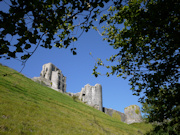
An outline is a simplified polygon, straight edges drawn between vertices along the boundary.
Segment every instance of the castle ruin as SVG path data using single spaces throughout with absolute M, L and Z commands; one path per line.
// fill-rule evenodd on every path
M 142 122 L 142 118 L 141 114 L 140 109 L 137 105 L 132 105 L 128 107 L 127 106 L 124 110 L 125 113 L 122 113 L 118 111 L 111 109 L 103 107 L 102 100 L 102 86 L 99 84 L 94 85 L 96 86 L 92 86 L 88 84 L 86 84 L 81 90 L 80 92 L 76 93 L 67 93 L 68 95 L 73 96 L 73 95 L 78 97 L 79 100 L 111 116 L 113 116 L 114 113 L 118 114 L 120 117 L 122 122 L 124 122 L 128 124 Z M 57 91 L 64 93 L 66 93 L 66 78 L 62 73 L 60 69 L 59 69 L 51 63 L 48 63 L 43 65 L 40 77 L 35 77 L 31 79 L 33 80 L 44 85 L 49 87 Z
M 66 77 L 62 74 L 61 70 L 56 67 L 56 66 L 51 63 L 46 63 L 48 64 L 44 64 L 42 68 L 42 70 L 40 74 L 40 77 L 34 77 L 33 80 L 37 82 L 38 81 L 39 81 L 45 85 L 52 88 L 53 89 L 57 91 L 64 92 L 65 94 L 66 90 Z
M 82 88 L 80 93 L 78 93 L 79 95 L 79 99 L 83 102 L 84 102 L 89 105 L 101 111 L 102 111 L 102 86 L 99 84 L 94 85 L 96 86 L 92 86 L 88 84 L 83 87 L 85 88 Z

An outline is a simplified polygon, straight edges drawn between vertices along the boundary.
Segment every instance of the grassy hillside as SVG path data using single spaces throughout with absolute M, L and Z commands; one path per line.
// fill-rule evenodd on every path
M 0 65 L 0 135 L 7 134 L 14 135 L 12 134 L 19 135 L 21 134 L 54 135 L 106 135 L 104 134 L 113 135 L 117 135 L 115 134 L 124 135 L 128 135 L 143 134 L 147 131 L 153 127 L 148 124 L 141 123 L 128 125 L 97 110 L 79 101 L 75 101 L 70 97 L 64 94 L 58 92 L 34 82 L 30 79 L 7 67 Z

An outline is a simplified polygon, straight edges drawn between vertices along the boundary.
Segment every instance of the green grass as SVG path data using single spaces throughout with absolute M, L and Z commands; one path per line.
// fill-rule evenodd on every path
M 121 117 L 117 112 L 113 112 L 112 117 L 120 121 L 121 121 Z
M 130 135 L 141 134 L 146 132 L 153 127 L 149 124 L 142 124 L 140 123 L 135 125 L 131 124 L 131 125 L 126 124 L 99 111 L 79 101 L 75 101 L 70 97 L 65 94 L 63 94 L 34 82 L 30 79 L 7 67 L 0 65 L 0 134 L 2 135 L 6 134 L 13 135 L 19 135 L 23 134 L 28 135 L 86 135 L 117 135 Z M 3 76 L 4 74 L 8 74 L 7 76 Z

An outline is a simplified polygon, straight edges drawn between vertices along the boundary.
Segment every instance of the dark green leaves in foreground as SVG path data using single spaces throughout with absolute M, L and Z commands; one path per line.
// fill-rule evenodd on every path
M 0 1 L 0 4 L 4 5 L 9 8 L 7 11 L 0 10 L 0 25 L 1 23 L 0 30 L 0 58 L 4 57 L 4 58 L 8 59 L 13 58 L 17 58 L 17 54 L 21 53 L 21 60 L 26 60 L 34 53 L 38 46 L 41 46 L 46 48 L 51 49 L 53 45 L 60 48 L 66 48 L 73 42 L 77 41 L 78 37 L 85 31 L 86 33 L 93 25 L 93 21 L 95 21 L 97 16 L 100 12 L 99 12 L 109 0 L 95 0 L 97 1 L 89 0 L 86 1 L 82 0 L 66 0 L 68 1 L 61 0 L 51 1 L 47 0 L 43 1 L 36 0 L 32 2 L 30 1 L 16 0 L 12 0 L 8 2 L 4 1 Z M 74 48 L 71 49 L 73 55 L 76 55 L 76 52 Z M 78 32 L 78 34 L 74 34 Z
M 180 40 L 179 36 L 180 32 L 180 2 L 175 0 L 171 1 L 165 0 L 157 0 L 159 1 L 151 0 L 146 1 L 144 0 L 131 0 L 117 7 L 116 5 L 109 8 L 109 12 L 101 17 L 100 23 L 107 22 L 108 25 L 103 27 L 104 29 L 103 35 L 106 37 L 104 39 L 115 49 L 119 51 L 118 53 L 109 58 L 109 61 L 114 63 L 115 65 L 111 66 L 111 71 L 106 75 L 113 74 L 126 78 L 128 76 L 130 77 L 129 81 L 134 95 L 140 95 L 142 91 L 145 96 L 140 98 L 140 101 L 144 106 L 149 105 L 145 110 L 148 114 L 148 120 L 151 122 L 156 121 L 162 123 L 156 128 L 154 134 L 158 129 L 162 129 L 157 133 L 180 134 L 180 125 L 178 121 L 180 120 L 180 102 L 179 98 L 180 94 L 180 86 L 179 82 L 180 72 Z M 121 28 L 120 24 L 124 24 L 124 28 Z M 97 67 L 94 70 L 97 76 Z

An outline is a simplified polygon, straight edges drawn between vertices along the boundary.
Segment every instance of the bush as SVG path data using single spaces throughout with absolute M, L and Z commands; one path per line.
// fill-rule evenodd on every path
M 137 114 L 141 113 L 140 112 L 139 109 L 136 109 L 135 112 Z
M 74 95 L 72 97 L 75 102 L 78 100 L 78 96 Z

